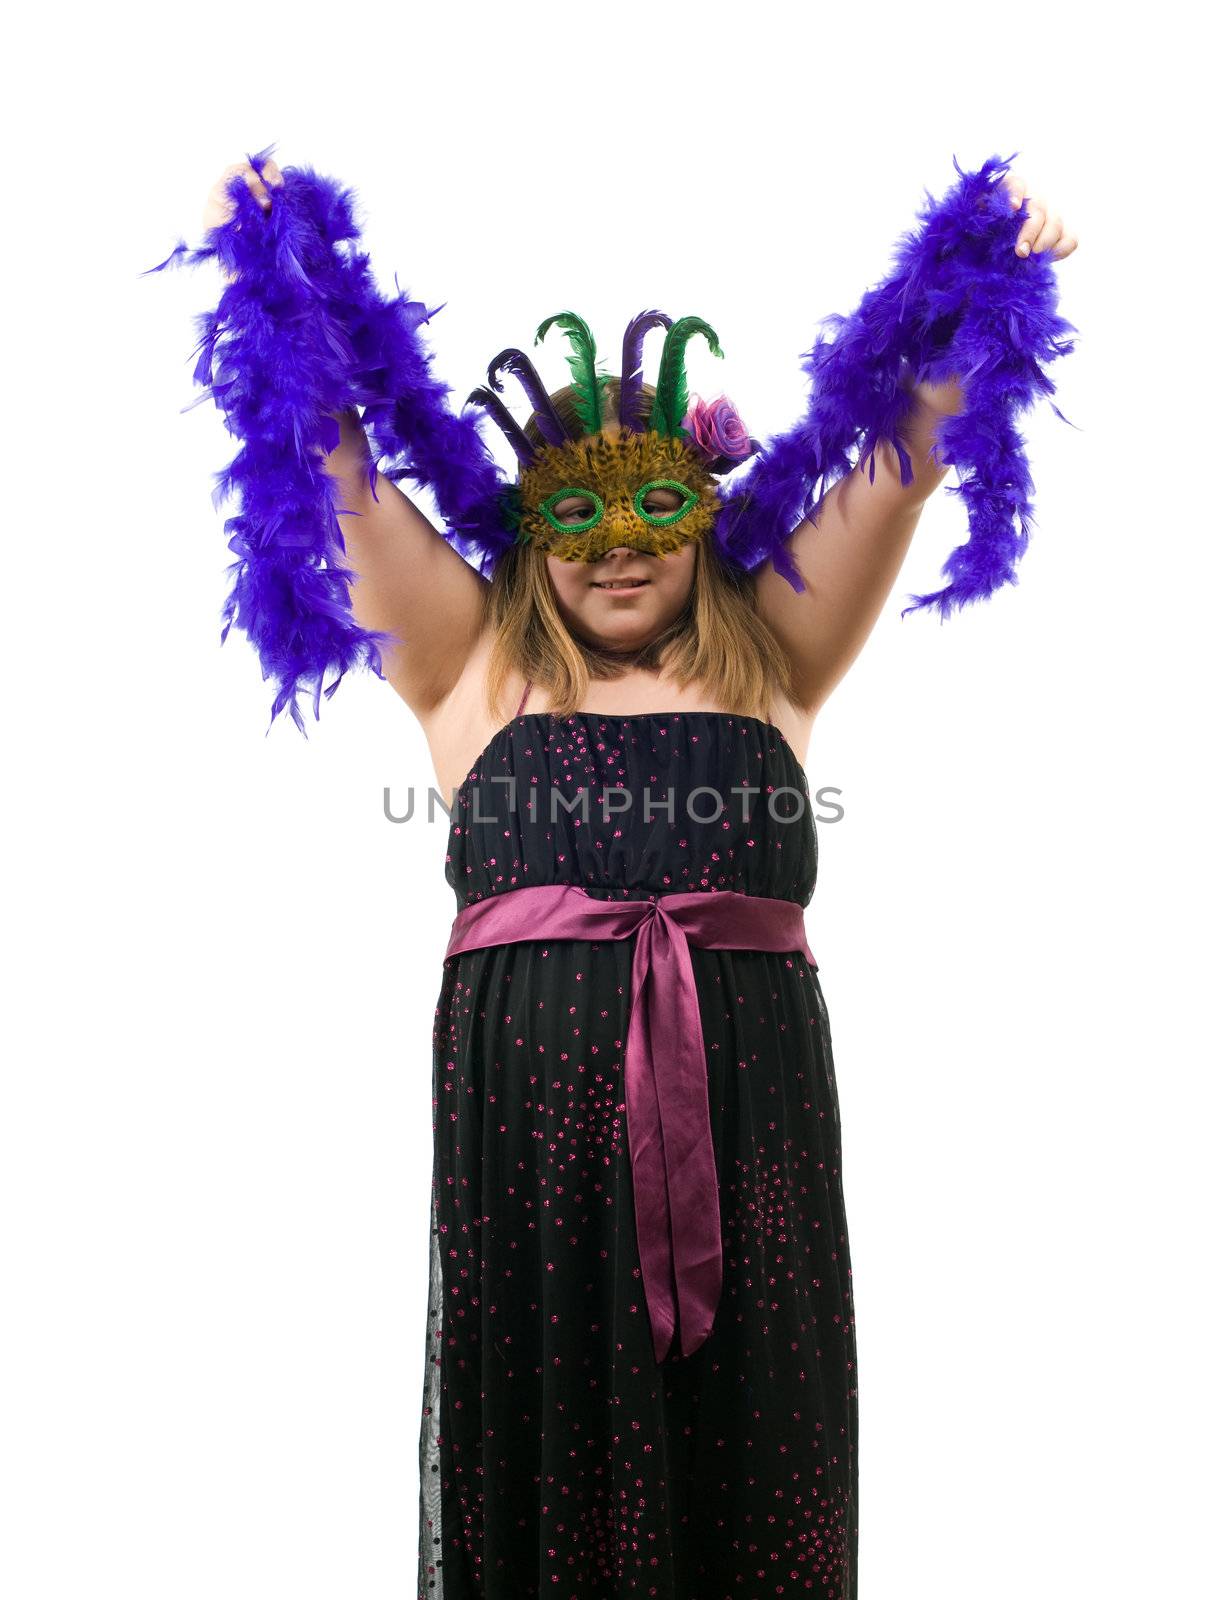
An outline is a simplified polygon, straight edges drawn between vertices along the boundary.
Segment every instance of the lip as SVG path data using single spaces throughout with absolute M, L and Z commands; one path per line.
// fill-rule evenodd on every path
M 617 593 L 631 593 L 636 592 L 649 584 L 651 580 L 643 577 L 624 577 L 607 580 L 590 580 L 590 586 L 598 588 L 604 592 Z

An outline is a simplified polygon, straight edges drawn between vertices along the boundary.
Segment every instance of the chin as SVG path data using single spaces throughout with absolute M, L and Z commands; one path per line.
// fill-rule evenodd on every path
M 636 617 L 621 619 L 620 625 L 614 626 L 614 619 L 585 620 L 579 629 L 588 642 L 598 648 L 614 650 L 626 650 L 642 648 L 662 631 L 664 624 L 656 620 Z
M 585 639 L 596 648 L 604 650 L 627 653 L 644 648 L 656 635 L 659 629 L 635 630 L 629 633 L 610 633 L 593 629 L 585 629 Z

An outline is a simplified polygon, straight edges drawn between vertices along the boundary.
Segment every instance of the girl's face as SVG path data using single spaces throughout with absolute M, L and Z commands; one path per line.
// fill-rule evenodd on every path
M 682 612 L 694 584 L 696 546 L 688 540 L 678 550 L 662 556 L 619 545 L 595 562 L 567 561 L 555 556 L 545 557 L 560 613 L 568 629 L 596 647 L 625 653 L 644 647 L 667 628 Z M 676 508 L 682 501 L 672 490 L 655 489 L 657 515 Z M 661 501 L 665 495 L 671 497 L 664 506 Z M 562 505 L 554 509 L 559 516 Z
M 645 647 L 680 615 L 694 586 L 695 542 L 688 540 L 672 553 L 658 555 L 626 545 L 613 547 L 595 562 L 566 560 L 549 554 L 545 559 L 561 616 L 570 631 L 598 648 L 626 653 Z M 552 505 L 552 514 L 558 522 L 580 523 L 591 515 L 591 502 L 576 493 Z M 672 488 L 654 487 L 646 497 L 646 509 L 660 517 L 679 509 L 684 497 Z M 615 432 L 620 424 L 607 420 L 604 431 Z

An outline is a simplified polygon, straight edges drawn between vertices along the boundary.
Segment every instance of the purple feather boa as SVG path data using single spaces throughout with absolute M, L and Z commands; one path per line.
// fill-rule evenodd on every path
M 194 380 L 212 397 L 241 448 L 217 478 L 217 504 L 232 494 L 240 510 L 224 524 L 234 556 L 221 640 L 234 624 L 248 635 L 276 689 L 270 723 L 286 708 L 304 734 L 297 695 L 311 693 L 315 719 L 349 668 L 363 664 L 382 677 L 381 650 L 395 636 L 364 629 L 353 618 L 337 491 L 322 458 L 339 443 L 335 414 L 358 406 L 371 444 L 370 478 L 410 479 L 434 493 L 446 539 L 486 577 L 514 541 L 513 490 L 478 430 L 475 413 L 454 413 L 446 386 L 434 378 L 420 331 L 435 313 L 400 292 L 388 299 L 376 288 L 353 215 L 351 192 L 305 168 L 287 168 L 265 215 L 240 175 L 229 186 L 235 214 L 193 251 L 183 241 L 152 271 L 216 258 L 231 277 L 215 311 L 199 316 Z M 906 609 L 937 605 L 942 615 L 1011 581 L 1028 540 L 1031 481 L 1014 417 L 1039 394 L 1055 392 L 1041 366 L 1074 348 L 1060 336 L 1075 329 L 1056 314 L 1057 283 L 1048 257 L 1018 258 L 1012 248 L 1020 223 L 997 181 L 1009 164 L 993 157 L 979 172 L 964 175 L 943 202 L 929 200 L 918 229 L 903 238 L 890 276 L 865 296 L 855 314 L 822 319 L 838 332 L 832 344 L 822 334 L 803 360 L 813 388 L 805 418 L 764 446 L 747 473 L 724 487 L 714 534 L 724 558 L 747 572 L 769 558 L 797 591 L 805 588 L 786 546 L 802 517 L 813 518 L 832 483 L 871 457 L 882 438 L 895 445 L 906 484 L 912 469 L 897 432 L 910 401 L 909 382 L 961 379 L 965 408 L 938 428 L 940 460 L 958 469 L 971 535 L 943 567 L 951 584 Z M 259 171 L 270 151 L 249 158 Z
M 857 464 L 875 476 L 875 446 L 886 439 L 897 451 L 903 485 L 912 481 L 911 461 L 897 433 L 911 402 L 909 383 L 961 380 L 964 407 L 937 427 L 937 456 L 943 465 L 956 467 L 960 482 L 949 486 L 968 506 L 969 539 L 951 554 L 941 571 L 952 580 L 943 590 L 915 597 L 902 614 L 935 605 L 943 620 L 952 610 L 1016 581 L 1015 565 L 1028 545 L 1032 483 L 1015 417 L 1040 395 L 1056 391 L 1041 367 L 1075 348 L 1062 334 L 1079 331 L 1057 314 L 1057 279 L 1049 255 L 1017 256 L 1013 248 L 1024 217 L 1013 209 L 1000 180 L 1012 163 L 993 156 L 978 172 L 965 173 L 954 159 L 960 182 L 938 203 L 928 193 L 918 229 L 903 236 L 889 277 L 866 294 L 854 314 L 821 319 L 838 333 L 832 343 L 822 333 L 802 362 L 813 383 L 808 410 L 797 426 L 767 442 L 751 469 L 728 490 L 715 528 L 718 544 L 729 560 L 750 569 L 768 558 L 797 591 L 805 588 L 786 545 L 801 518 L 815 519 L 828 489 Z
M 323 457 L 340 442 L 335 414 L 359 405 L 377 457 L 392 457 L 386 478 L 409 477 L 432 488 L 454 547 L 486 566 L 514 541 L 501 510 L 503 478 L 472 417 L 455 415 L 444 402 L 450 390 L 434 379 L 418 329 L 436 313 L 400 293 L 390 300 L 377 291 L 365 253 L 343 247 L 359 238 L 349 192 L 307 168 L 288 168 L 266 215 L 239 175 L 229 188 L 236 212 L 192 252 L 182 240 L 166 260 L 148 271 L 216 259 L 232 277 L 215 311 L 200 316 L 195 380 L 224 412 L 226 426 L 242 443 L 231 464 L 217 476 L 217 504 L 232 494 L 241 508 L 225 525 L 234 556 L 221 641 L 234 623 L 247 634 L 276 690 L 269 727 L 284 708 L 305 733 L 297 695 L 309 691 L 317 721 L 323 692 L 329 699 L 350 667 L 364 665 L 382 677 L 381 649 L 395 636 L 362 628 L 351 615 L 351 570 L 345 564 L 336 481 L 324 470 Z M 248 158 L 259 171 L 270 151 Z

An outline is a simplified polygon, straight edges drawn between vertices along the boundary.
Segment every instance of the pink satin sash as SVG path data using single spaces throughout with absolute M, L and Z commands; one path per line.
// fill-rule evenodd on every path
M 654 900 L 600 900 L 575 884 L 550 884 L 504 891 L 465 907 L 456 915 L 445 955 L 524 940 L 621 939 L 635 935 L 625 1071 L 627 1122 L 642 1274 L 657 1362 L 667 1355 L 680 1315 L 681 1353 L 689 1356 L 709 1336 L 723 1286 L 718 1179 L 710 1122 L 706 1060 L 698 998 L 688 946 L 801 952 L 812 967 L 817 965 L 806 940 L 803 907 L 795 902 L 725 890 L 666 894 Z

